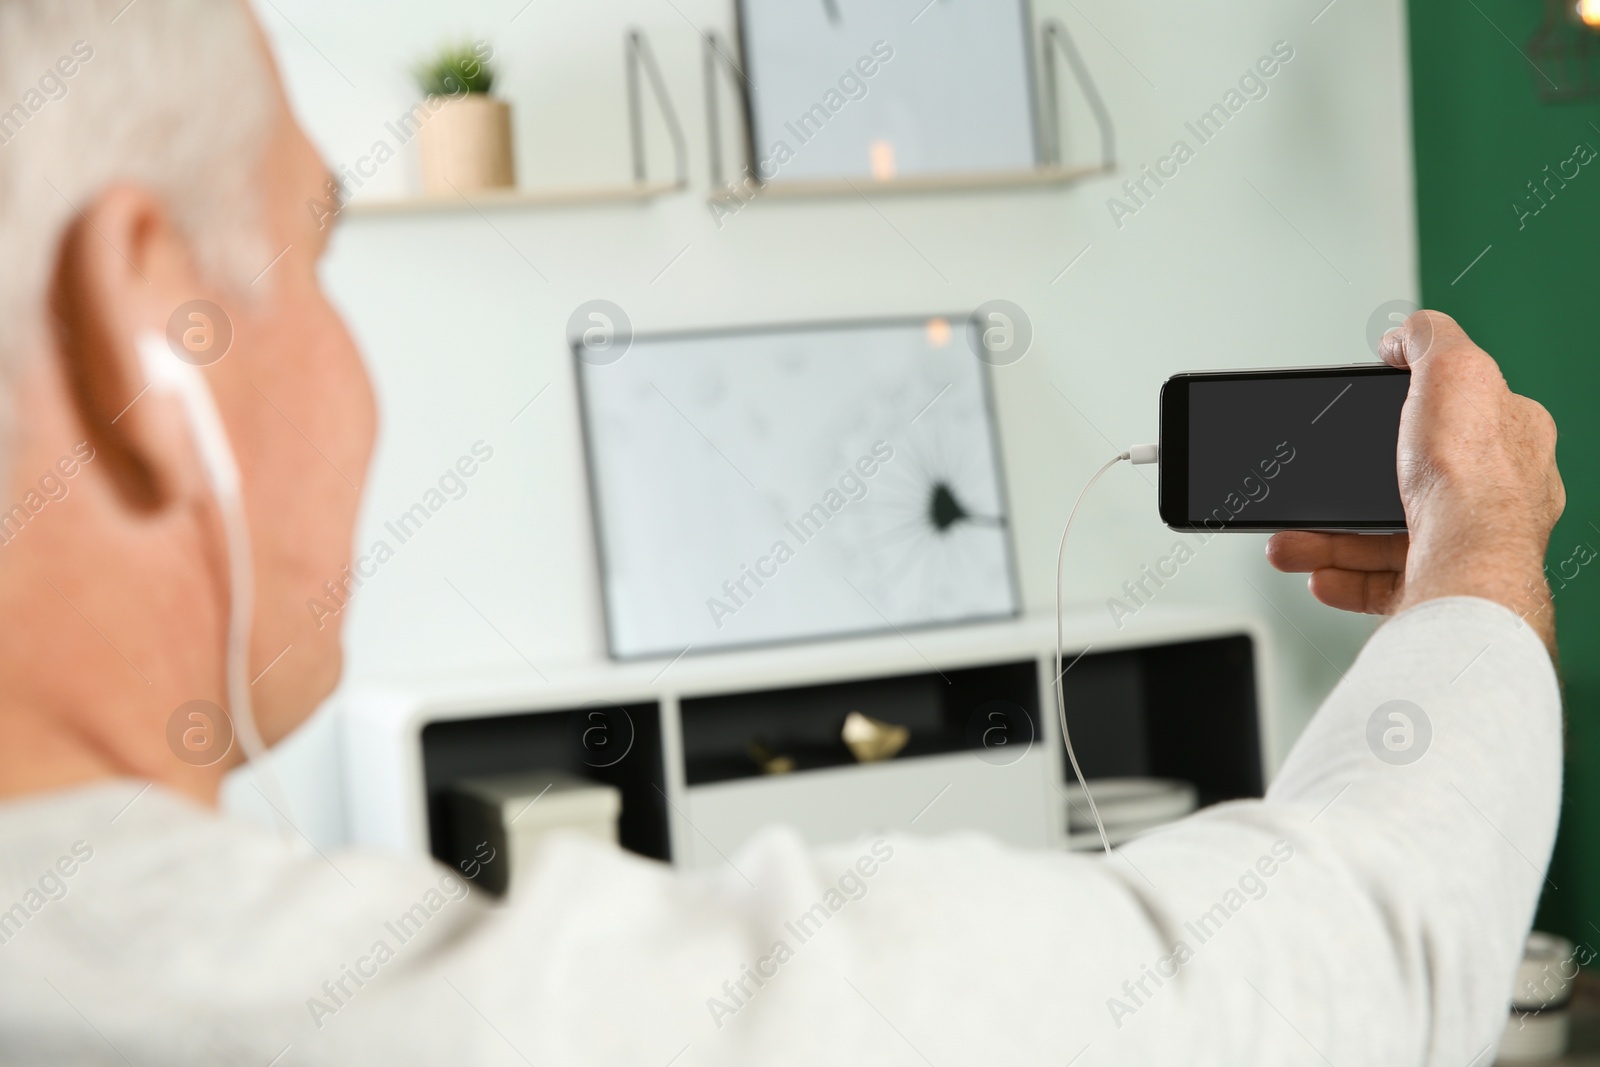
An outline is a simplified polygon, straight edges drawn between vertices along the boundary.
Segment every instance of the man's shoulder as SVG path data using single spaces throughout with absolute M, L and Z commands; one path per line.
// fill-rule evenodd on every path
M 175 953 L 228 952 L 233 964 L 277 962 L 364 946 L 386 932 L 383 924 L 421 904 L 428 917 L 449 914 L 437 930 L 467 920 L 482 907 L 462 878 L 430 861 L 364 850 L 319 848 L 291 825 L 278 832 L 212 811 L 156 785 L 118 780 L 0 804 L 0 851 L 8 857 L 0 876 L 0 945 L 63 938 L 106 962 L 167 960 Z M 109 938 L 79 938 L 91 926 Z

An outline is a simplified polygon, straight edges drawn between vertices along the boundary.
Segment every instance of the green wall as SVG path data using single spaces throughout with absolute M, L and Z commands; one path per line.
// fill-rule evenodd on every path
M 1600 330 L 1600 99 L 1546 104 L 1536 90 L 1540 77 L 1520 51 L 1543 17 L 1542 0 L 1410 0 L 1410 26 L 1421 283 L 1424 303 L 1453 315 L 1499 362 L 1513 388 L 1544 403 L 1560 429 L 1559 462 L 1569 497 L 1566 512 L 1555 532 L 1547 565 L 1555 595 L 1569 740 L 1563 824 L 1539 919 L 1541 926 L 1600 947 L 1600 655 L 1600 559 L 1579 568 L 1569 560 L 1578 544 L 1600 548 Z M 1556 172 L 1581 144 L 1589 147 L 1565 171 L 1580 170 L 1562 189 L 1554 179 L 1542 210 L 1526 186 Z M 1564 561 L 1566 574 L 1578 573 L 1561 588 L 1555 572 Z M 1490 250 L 1462 277 L 1462 271 L 1490 245 Z

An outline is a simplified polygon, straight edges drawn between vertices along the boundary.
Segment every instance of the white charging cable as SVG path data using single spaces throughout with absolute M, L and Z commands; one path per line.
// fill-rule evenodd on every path
M 185 416 L 207 480 L 222 519 L 229 575 L 229 609 L 226 644 L 226 683 L 229 715 L 246 760 L 260 780 L 269 803 L 278 809 L 279 816 L 292 825 L 287 797 L 266 759 L 266 749 L 254 719 L 248 672 L 253 603 L 252 549 L 242 500 L 240 474 L 224 426 L 210 390 L 199 368 L 176 357 L 161 334 L 147 332 L 139 336 L 137 346 L 150 391 L 178 399 Z
M 1156 463 L 1159 458 L 1159 445 L 1141 443 L 1114 457 L 1098 469 L 1081 491 L 1070 512 L 1060 540 L 1055 576 L 1055 620 L 1056 624 L 1055 663 L 1056 672 L 1054 685 L 1056 706 L 1062 738 L 1077 782 L 1082 790 L 1106 854 L 1110 854 L 1111 846 L 1102 821 L 1080 766 L 1071 741 L 1065 713 L 1063 652 L 1064 636 L 1062 582 L 1067 539 L 1073 522 L 1084 499 L 1099 479 L 1116 464 L 1127 460 L 1135 466 Z

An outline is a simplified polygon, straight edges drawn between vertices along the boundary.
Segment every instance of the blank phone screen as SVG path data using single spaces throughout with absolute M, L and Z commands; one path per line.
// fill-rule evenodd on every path
M 1399 419 L 1409 384 L 1409 374 L 1295 375 L 1267 378 L 1190 380 L 1188 518 L 1211 527 L 1264 522 L 1287 527 L 1365 523 L 1405 523 L 1396 470 Z

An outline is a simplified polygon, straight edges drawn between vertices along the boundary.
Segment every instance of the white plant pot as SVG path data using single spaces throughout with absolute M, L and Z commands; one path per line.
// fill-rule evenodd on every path
M 427 103 L 428 115 L 421 126 L 422 175 L 425 195 L 445 197 L 480 190 L 512 187 L 516 184 L 511 131 L 511 110 L 509 102 L 481 94 L 471 94 L 455 98 L 431 97 Z

